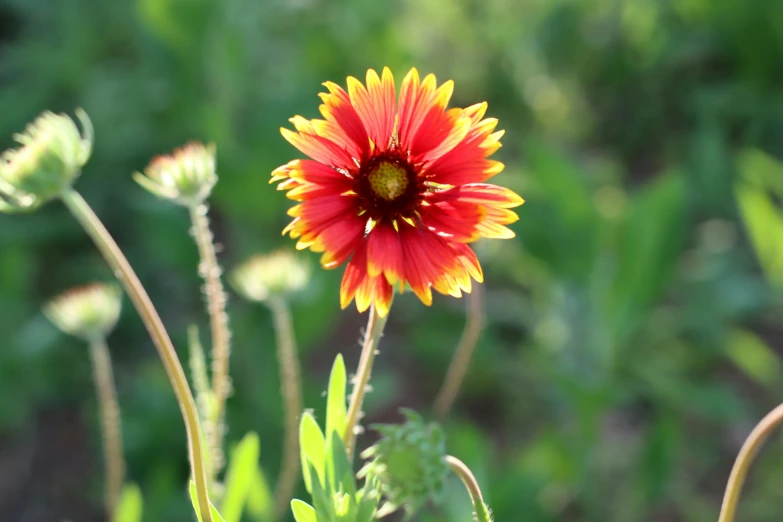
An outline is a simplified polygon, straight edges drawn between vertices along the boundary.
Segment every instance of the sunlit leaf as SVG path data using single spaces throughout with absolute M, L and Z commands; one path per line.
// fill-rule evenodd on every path
M 257 467 L 250 481 L 246 502 L 246 512 L 255 520 L 261 522 L 265 522 L 273 517 L 274 507 L 273 496 L 267 480 L 261 468 Z
M 203 522 L 203 521 L 198 502 L 195 483 L 191 480 L 190 482 L 189 489 L 190 497 L 193 508 L 199 522 Z M 225 522 L 221 515 L 212 503 L 210 502 L 211 513 L 213 522 Z
M 757 335 L 749 331 L 736 329 L 729 335 L 726 346 L 726 353 L 733 362 L 750 377 L 762 384 L 770 386 L 780 382 L 781 368 L 780 360 L 770 347 Z
M 134 484 L 126 484 L 123 488 L 114 513 L 113 522 L 142 522 L 143 508 L 143 500 L 141 492 L 138 486 Z
M 300 453 L 305 484 L 308 492 L 312 492 L 311 478 L 308 461 L 312 463 L 322 481 L 325 468 L 325 439 L 323 434 L 315 419 L 310 412 L 305 412 L 302 416 L 299 433 L 300 441 Z
M 331 372 L 329 382 L 327 398 L 326 421 L 326 436 L 330 435 L 334 430 L 342 437 L 345 431 L 347 410 L 346 405 L 346 380 L 347 382 L 346 369 L 342 355 L 338 354 L 334 362 Z
M 221 505 L 221 510 L 225 522 L 239 522 L 243 511 L 253 477 L 256 472 L 258 465 L 260 443 L 257 434 L 250 432 L 243 437 L 232 453 L 226 475 L 225 490 Z
M 296 522 L 317 522 L 316 513 L 315 509 L 307 503 L 297 499 L 291 501 L 292 511 Z
M 783 217 L 769 196 L 763 188 L 747 183 L 740 182 L 735 189 L 742 217 L 762 268 L 769 279 L 778 284 L 783 284 Z

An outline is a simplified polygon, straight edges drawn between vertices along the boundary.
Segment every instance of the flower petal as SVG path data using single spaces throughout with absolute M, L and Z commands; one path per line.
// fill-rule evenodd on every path
M 435 95 L 436 87 L 436 78 L 431 74 L 425 77 L 424 81 L 420 82 L 418 71 L 414 67 L 403 80 L 400 91 L 398 113 L 398 141 L 403 150 L 410 150 L 412 139 L 432 105 L 432 100 Z M 448 88 L 442 91 L 442 95 L 448 92 Z
M 299 116 L 290 119 L 295 126 L 298 132 L 294 132 L 288 129 L 281 128 L 281 133 L 286 140 L 306 155 L 321 163 L 335 167 L 346 169 L 352 168 L 354 164 L 351 155 L 347 152 L 345 148 L 330 140 L 318 135 L 315 128 L 312 123 Z
M 370 152 L 370 139 L 366 129 L 350 100 L 349 96 L 342 87 L 332 82 L 325 82 L 324 85 L 330 92 L 318 94 L 324 103 L 318 108 L 326 120 L 334 123 L 341 128 L 344 132 L 356 145 L 358 152 L 357 157 L 367 157 Z
M 394 81 L 391 72 L 388 68 L 384 68 L 381 80 L 375 70 L 369 69 L 366 76 L 367 88 L 356 78 L 351 77 L 347 78 L 349 97 L 369 136 L 378 151 L 384 151 L 388 148 L 394 128 L 396 107 Z
M 372 231 L 368 234 L 368 272 L 373 276 L 384 275 L 389 283 L 393 285 L 403 277 L 403 256 L 402 247 L 399 234 L 391 224 L 382 223 L 375 226 Z

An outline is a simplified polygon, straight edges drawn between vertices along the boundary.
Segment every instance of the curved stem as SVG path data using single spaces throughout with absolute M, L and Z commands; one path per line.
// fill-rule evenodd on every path
M 448 455 L 444 459 L 454 473 L 458 475 L 466 487 L 470 496 L 475 510 L 476 520 L 479 522 L 493 522 L 488 508 L 484 502 L 482 494 L 477 481 L 470 469 L 460 460 L 454 456 Z
M 105 503 L 107 520 L 113 520 L 115 510 L 124 481 L 125 471 L 125 463 L 123 455 L 120 414 L 110 355 L 104 338 L 96 338 L 89 342 L 90 355 L 101 423 L 106 484 Z
M 206 479 L 204 456 L 197 409 L 184 372 L 168 334 L 148 295 L 122 252 L 98 218 L 83 198 L 73 190 L 68 190 L 60 196 L 66 206 L 92 239 L 124 288 L 134 305 L 150 335 L 162 361 L 180 407 L 186 428 L 189 445 L 189 454 L 199 507 L 202 517 L 202 522 L 212 522 Z
M 284 444 L 281 469 L 275 494 L 276 518 L 280 518 L 288 511 L 299 474 L 299 419 L 302 409 L 302 396 L 299 359 L 298 359 L 292 319 L 288 305 L 281 299 L 273 299 L 268 303 L 272 312 L 275 332 L 277 339 L 277 354 L 280 371 L 281 389 L 285 413 L 285 425 Z
M 470 364 L 472 356 L 481 334 L 484 325 L 483 302 L 483 290 L 481 285 L 475 284 L 472 293 L 466 297 L 466 321 L 462 336 L 457 347 L 443 383 L 434 404 L 434 411 L 437 418 L 442 421 L 448 414 L 456 398 Z
M 373 304 L 370 310 L 368 322 L 366 329 L 359 363 L 354 381 L 354 386 L 347 414 L 346 430 L 343 437 L 348 455 L 352 459 L 355 447 L 357 426 L 362 408 L 364 398 L 372 371 L 373 364 L 381 336 L 387 320 L 388 314 L 384 317 L 379 316 Z
M 718 522 L 733 522 L 744 482 L 755 457 L 761 446 L 772 432 L 783 423 L 783 405 L 782 403 L 765 416 L 754 428 L 744 443 L 736 459 L 729 478 L 725 492 Z
M 192 233 L 198 248 L 200 258 L 199 273 L 204 280 L 204 289 L 212 336 L 212 391 L 215 398 L 213 417 L 206 421 L 210 424 L 204 428 L 209 440 L 211 469 L 213 481 L 222 468 L 224 463 L 222 444 L 225 403 L 231 388 L 229 375 L 230 333 L 227 314 L 225 309 L 226 296 L 221 279 L 221 269 L 217 260 L 213 234 L 210 229 L 207 204 L 189 207 L 192 226 Z

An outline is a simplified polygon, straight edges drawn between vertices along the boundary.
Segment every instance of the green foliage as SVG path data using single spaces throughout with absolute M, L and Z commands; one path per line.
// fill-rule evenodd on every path
M 220 506 L 225 522 L 240 522 L 241 516 L 244 510 L 254 477 L 257 473 L 260 448 L 260 443 L 258 437 L 255 433 L 248 433 L 241 440 L 231 454 L 225 480 L 225 489 Z
M 203 522 L 201 511 L 199 507 L 197 498 L 196 493 L 196 488 L 195 484 L 191 479 L 189 489 L 189 493 L 192 505 L 198 520 L 198 522 Z M 221 515 L 212 503 L 210 501 L 210 506 L 211 514 L 213 522 L 225 522 Z
M 73 0 L 57 2 L 0 1 L 2 149 L 44 108 L 69 114 L 78 106 L 86 108 L 96 128 L 95 148 L 77 183 L 134 265 L 185 358 L 188 323 L 206 327 L 196 268 L 197 253 L 187 232 L 186 216 L 145 193 L 130 177 L 154 157 L 194 139 L 217 143 L 219 179 L 211 204 L 222 266 L 235 266 L 249 254 L 292 245 L 280 236 L 290 204 L 267 183 L 271 170 L 300 155 L 280 138 L 279 130 L 294 113 L 316 118 L 320 84 L 389 64 L 398 80 L 411 66 L 455 82 L 453 107 L 485 100 L 506 134 L 496 158 L 507 165 L 497 179 L 527 199 L 513 228 L 518 239 L 477 245 L 485 274 L 486 326 L 451 421 L 446 423 L 450 450 L 473 468 L 497 520 L 556 521 L 715 520 L 724 478 L 743 434 L 781 397 L 780 265 L 783 99 L 780 71 L 783 2 L 766 0 L 606 0 L 343 2 L 224 0 Z M 98 512 L 99 465 L 81 466 L 98 458 L 75 434 L 97 433 L 87 399 L 93 393 L 80 344 L 58 335 L 39 312 L 41 302 L 71 286 L 112 276 L 77 226 L 53 203 L 34 215 L 0 217 L 0 425 L 4 451 L 31 471 L 12 498 L 0 497 L 5 519 L 18 520 L 38 505 L 77 521 L 77 512 Z M 124 313 L 112 338 L 130 477 L 144 490 L 145 521 L 193 521 L 181 482 L 187 459 L 178 408 L 137 314 Z M 435 395 L 460 334 L 463 303 L 438 296 L 430 309 L 405 295 L 397 297 L 366 405 L 367 423 L 386 422 L 399 405 L 427 406 Z M 232 296 L 228 302 L 235 342 L 231 363 L 234 392 L 227 406 L 228 447 L 248 432 L 257 432 L 264 448 L 248 494 L 245 519 L 268 521 L 283 427 L 271 324 L 264 313 Z M 341 271 L 314 270 L 304 298 L 293 310 L 303 360 L 305 404 L 319 404 L 313 416 L 330 424 L 319 397 L 338 347 L 354 346 L 363 319 L 337 306 Z M 773 443 L 755 468 L 742 505 L 744 520 L 774 522 L 782 511 L 783 458 Z M 465 522 L 470 505 L 457 479 L 447 484 L 443 512 L 422 510 L 421 522 Z M 32 460 L 54 446 L 73 460 Z M 345 349 L 350 372 L 356 354 Z
M 304 412 L 300 424 L 300 446 L 303 474 L 307 490 L 312 496 L 312 505 L 299 500 L 293 500 L 291 507 L 297 522 L 321 521 L 328 522 L 369 522 L 374 518 L 378 502 L 378 485 L 375 479 L 366 480 L 362 488 L 357 488 L 354 472 L 340 434 L 345 428 L 345 400 L 346 378 L 345 368 L 342 356 L 338 354 L 332 367 L 326 400 L 327 404 L 327 425 L 334 427 L 325 437 L 317 422 L 310 412 Z
M 123 488 L 116 506 L 114 516 L 112 522 L 142 522 L 143 506 L 143 499 L 140 489 L 134 484 L 126 484 Z

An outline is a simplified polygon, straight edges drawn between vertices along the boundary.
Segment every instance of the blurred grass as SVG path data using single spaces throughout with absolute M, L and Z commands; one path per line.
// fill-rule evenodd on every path
M 290 202 L 267 184 L 269 171 L 299 154 L 280 138 L 278 128 L 292 115 L 316 116 L 320 83 L 388 65 L 399 79 L 410 66 L 456 81 L 455 106 L 486 100 L 507 133 L 498 156 L 508 167 L 498 180 L 526 197 L 515 240 L 477 245 L 487 278 L 487 324 L 449 429 L 449 450 L 474 468 L 499 521 L 714 521 L 731 462 L 749 428 L 783 393 L 780 375 L 781 329 L 779 207 L 783 134 L 783 3 L 764 0 L 427 0 L 378 3 L 355 0 L 188 0 L 1 0 L 0 13 L 0 146 L 43 109 L 67 111 L 82 105 L 96 123 L 96 151 L 78 184 L 138 270 L 184 356 L 187 323 L 206 324 L 186 214 L 145 194 L 129 178 L 151 158 L 193 138 L 217 142 L 220 179 L 212 202 L 224 266 L 291 241 L 280 237 Z M 40 302 L 70 285 L 110 275 L 91 245 L 58 204 L 32 216 L 0 216 L 0 333 L 0 509 L 5 519 L 21 521 L 99 520 L 100 470 L 87 358 L 81 345 L 57 335 L 39 313 Z M 117 367 L 130 475 L 144 493 L 144 521 L 191 520 L 183 486 L 187 474 L 184 434 L 166 379 L 138 319 L 128 308 L 110 342 Z M 431 310 L 404 295 L 395 307 L 374 378 L 370 421 L 394 420 L 398 405 L 429 409 L 459 337 L 464 303 L 440 296 Z M 235 392 L 228 409 L 232 442 L 252 430 L 261 437 L 261 460 L 269 477 L 275 476 L 283 422 L 270 319 L 265 311 L 231 299 L 230 310 L 236 342 L 232 363 Z M 333 355 L 341 350 L 354 368 L 362 317 L 338 307 L 339 272 L 319 271 L 307 298 L 293 308 L 305 365 L 306 405 L 320 405 Z M 777 438 L 754 470 L 740 514 L 748 522 L 778 521 L 783 504 L 776 486 L 783 478 L 783 451 Z M 445 510 L 427 512 L 420 520 L 467 522 L 468 498 L 455 482 Z

